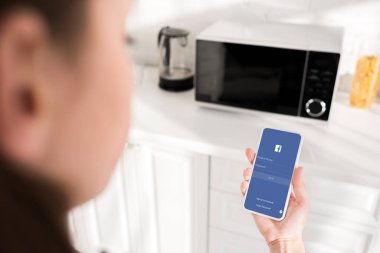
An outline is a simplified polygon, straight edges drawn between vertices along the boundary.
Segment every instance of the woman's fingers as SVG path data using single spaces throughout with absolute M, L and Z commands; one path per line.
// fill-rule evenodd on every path
M 247 168 L 243 170 L 243 177 L 245 181 L 249 181 L 250 178 L 252 173 L 252 169 L 251 168 Z
M 244 197 L 245 195 L 245 194 L 247 190 L 248 186 L 248 182 L 247 181 L 243 181 L 241 184 L 241 192 Z
M 293 188 L 296 200 L 298 204 L 305 205 L 307 208 L 309 202 L 306 189 L 304 182 L 303 175 L 303 171 L 304 171 L 302 167 L 298 167 L 297 169 L 296 167 L 293 177 Z
M 255 152 L 252 150 L 254 149 L 248 148 L 246 150 L 246 155 L 251 165 L 253 165 L 253 162 L 255 158 Z
M 245 168 L 243 172 L 243 176 L 244 180 L 241 185 L 241 191 L 243 196 L 244 196 L 247 190 L 248 186 L 248 182 L 251 176 L 252 170 L 251 168 Z M 252 148 L 247 148 L 246 150 L 246 154 L 247 158 L 249 161 L 251 165 L 252 165 L 255 158 L 255 153 Z

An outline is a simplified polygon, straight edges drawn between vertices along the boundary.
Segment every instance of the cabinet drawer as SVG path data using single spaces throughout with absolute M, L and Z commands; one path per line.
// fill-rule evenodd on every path
M 209 228 L 209 253 L 242 253 L 253 252 L 251 253 L 258 252 L 268 252 L 268 247 L 263 239 L 255 239 L 235 234 L 218 229 L 214 228 Z
M 264 252 L 268 252 L 268 249 L 263 239 L 257 240 L 244 236 L 242 236 L 228 232 L 218 229 L 210 228 L 209 233 L 209 253 L 231 253 Z M 321 253 L 319 252 L 328 253 L 347 253 L 347 251 L 344 251 L 330 248 L 320 244 L 314 243 L 309 243 L 305 245 L 306 252 L 311 253 Z
M 371 237 L 371 231 L 366 231 L 361 228 L 357 228 L 344 222 L 340 222 L 339 220 L 321 216 L 310 215 L 304 231 L 304 236 L 305 244 L 311 247 L 314 245 L 322 245 L 333 250 L 330 252 L 350 252 L 354 253 L 365 252 Z M 243 209 L 243 201 L 241 197 L 233 194 L 225 193 L 219 191 L 211 190 L 210 197 L 210 226 L 219 229 L 231 232 L 257 240 L 263 240 L 261 235 L 257 229 L 250 214 Z
M 374 187 L 370 187 L 360 183 L 356 184 L 335 180 L 331 180 L 313 175 L 313 177 L 306 172 L 305 177 L 306 184 L 311 201 L 311 212 L 356 222 L 372 225 L 377 222 L 379 207 L 380 190 Z M 244 163 L 213 157 L 211 161 L 211 188 L 217 190 L 234 194 L 240 195 L 240 185 L 242 181 L 242 170 L 250 166 L 248 162 Z

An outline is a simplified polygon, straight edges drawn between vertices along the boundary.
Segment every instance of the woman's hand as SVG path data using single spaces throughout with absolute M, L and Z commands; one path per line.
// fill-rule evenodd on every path
M 254 214 L 253 215 L 254 220 L 259 230 L 264 237 L 270 249 L 270 252 L 287 252 L 300 253 L 305 251 L 302 239 L 302 234 L 309 208 L 309 201 L 303 179 L 303 168 L 296 168 L 293 177 L 292 183 L 294 191 L 289 199 L 289 203 L 285 218 L 281 221 L 277 221 Z M 241 185 L 241 191 L 244 196 L 248 187 L 248 183 L 251 176 L 252 170 L 251 168 L 246 168 L 243 172 L 244 180 Z M 255 157 L 255 152 L 249 148 L 246 151 L 246 155 L 251 165 L 252 165 Z

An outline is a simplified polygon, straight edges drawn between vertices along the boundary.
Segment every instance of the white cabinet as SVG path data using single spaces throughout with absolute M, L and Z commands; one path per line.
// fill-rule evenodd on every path
M 368 182 L 356 183 L 342 181 L 335 181 L 310 174 L 305 172 L 307 186 L 311 201 L 311 209 L 304 232 L 304 239 L 307 252 L 350 252 L 354 253 L 379 252 L 371 249 L 379 227 L 377 220 L 379 209 L 379 199 L 380 189 L 375 186 L 368 185 Z M 243 202 L 239 187 L 242 180 L 242 169 L 250 165 L 248 163 L 236 162 L 219 158 L 211 158 L 211 167 L 210 214 L 210 240 L 222 241 L 231 232 L 235 237 L 240 235 L 242 241 L 246 241 L 250 238 L 250 242 L 259 245 L 263 244 L 261 236 L 255 226 L 252 217 L 243 208 Z M 220 252 L 211 242 L 210 253 Z M 224 249 L 224 252 L 237 252 Z M 247 252 L 251 246 L 247 244 Z M 223 243 L 231 244 L 228 240 Z M 224 248 L 232 247 L 229 245 Z
M 70 223 L 78 249 L 84 252 L 99 252 L 104 249 L 108 252 L 159 253 L 181 252 L 188 253 L 220 253 L 265 252 L 267 247 L 252 218 L 243 208 L 243 200 L 240 193 L 240 185 L 242 178 L 242 170 L 250 164 L 185 151 L 143 144 L 145 145 L 129 145 L 119 162 L 112 180 L 106 190 L 96 199 L 74 210 L 70 216 Z M 347 174 L 344 180 L 329 179 L 306 172 L 306 182 L 311 201 L 311 210 L 304 232 L 304 239 L 307 252 L 362 253 L 373 253 L 378 252 L 377 240 L 379 227 L 378 219 L 379 211 L 380 189 L 370 183 L 355 179 L 348 180 Z
M 203 155 L 197 153 L 145 144 L 143 145 L 129 145 L 121 158 L 111 182 L 105 191 L 96 199 L 74 210 L 70 216 L 70 223 L 78 249 L 84 252 L 99 252 L 104 249 L 108 252 L 159 253 L 181 252 L 188 253 L 220 253 L 267 252 L 267 247 L 252 218 L 244 209 L 240 189 L 243 168 L 250 165 L 247 163 Z M 363 181 L 352 175 L 350 179 L 347 175 L 342 180 L 326 178 L 308 172 L 305 168 L 306 182 L 311 201 L 311 210 L 304 232 L 304 239 L 307 252 L 356 253 L 373 253 L 378 252 L 377 240 L 379 228 L 378 218 L 379 214 L 380 189 L 368 181 Z
M 105 191 L 96 199 L 72 211 L 70 215 L 70 225 L 76 246 L 82 252 L 99 252 L 104 249 L 108 252 L 139 253 L 178 252 L 189 253 L 193 252 L 202 253 L 207 253 L 207 217 L 208 195 L 209 160 L 208 156 L 171 149 L 165 149 L 147 145 L 131 144 L 125 151 L 119 162 L 112 180 Z
M 158 243 L 156 229 L 155 204 L 150 199 L 154 199 L 152 167 L 149 161 L 149 152 L 139 147 L 132 146 L 126 147 L 118 163 L 113 176 L 108 186 L 99 197 L 73 210 L 69 216 L 69 222 L 75 246 L 81 252 L 89 253 L 96 252 L 123 253 L 135 252 L 139 253 L 152 252 L 158 252 L 157 247 Z
M 205 253 L 207 249 L 207 217 L 208 195 L 208 174 L 209 160 L 207 156 L 181 151 L 177 151 L 151 148 L 154 172 L 157 212 L 159 243 L 160 253 L 178 252 L 187 253 L 195 252 L 200 253 Z

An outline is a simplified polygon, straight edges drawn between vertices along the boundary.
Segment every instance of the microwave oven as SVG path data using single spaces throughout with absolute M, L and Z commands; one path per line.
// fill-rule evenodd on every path
M 227 108 L 241 108 L 289 115 L 328 121 L 335 88 L 340 59 L 343 34 L 343 28 L 264 22 L 242 23 L 222 21 L 214 24 L 199 34 L 196 39 L 195 88 L 196 100 L 202 104 Z

